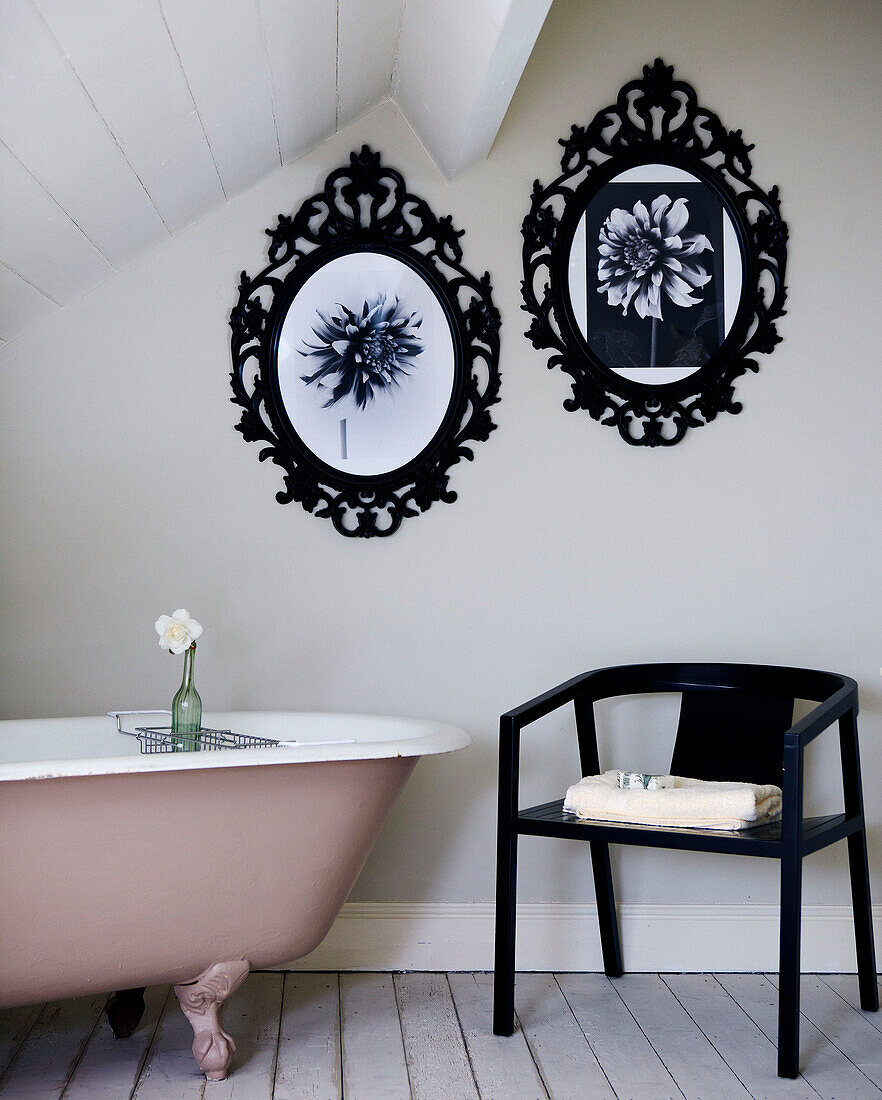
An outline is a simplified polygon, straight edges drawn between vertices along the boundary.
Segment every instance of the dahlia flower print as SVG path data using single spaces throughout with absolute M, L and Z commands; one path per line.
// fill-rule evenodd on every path
M 363 302 L 360 310 L 353 310 L 341 304 L 326 314 L 317 309 L 318 323 L 313 323 L 312 332 L 316 342 L 304 344 L 301 354 L 318 365 L 314 373 L 301 375 L 302 382 L 329 393 L 323 408 L 329 408 L 350 396 L 362 411 L 380 393 L 389 393 L 408 376 L 424 346 L 418 332 L 423 320 L 418 312 L 407 313 L 398 298 L 381 294 Z
M 662 309 L 671 306 L 686 308 L 701 304 L 703 299 L 693 293 L 710 283 L 711 275 L 694 258 L 707 251 L 714 252 L 710 239 L 703 234 L 683 235 L 689 219 L 686 197 L 673 200 L 666 194 L 661 194 L 652 202 L 649 211 L 643 201 L 637 201 L 631 212 L 620 208 L 613 209 L 601 227 L 599 237 L 598 292 L 606 295 L 610 307 L 621 306 L 625 317 L 632 302 L 638 317 L 652 319 L 650 366 L 656 366 L 656 324 L 663 319 Z

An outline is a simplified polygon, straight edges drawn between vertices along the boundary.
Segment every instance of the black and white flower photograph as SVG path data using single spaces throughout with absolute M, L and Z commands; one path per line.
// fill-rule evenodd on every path
M 676 381 L 701 368 L 718 350 L 730 325 L 740 271 L 740 260 L 723 205 L 715 193 L 696 178 L 663 165 L 649 165 L 623 174 L 600 188 L 588 204 L 574 240 L 570 263 L 570 289 L 574 310 L 590 350 L 608 367 L 624 377 L 647 383 Z
M 423 321 L 418 312 L 409 312 L 398 298 L 380 294 L 354 310 L 339 302 L 327 313 L 318 311 L 311 342 L 305 344 L 302 353 L 318 369 L 301 377 L 304 382 L 328 393 L 324 406 L 328 409 L 350 395 L 362 411 L 379 393 L 394 396 L 394 390 L 408 377 L 424 347 L 418 332 Z
M 639 199 L 631 211 L 615 207 L 602 225 L 599 236 L 598 293 L 606 294 L 610 305 L 621 305 L 623 315 L 627 316 L 629 305 L 633 302 L 635 312 L 642 318 L 652 317 L 654 332 L 655 322 L 663 320 L 662 301 L 669 310 L 675 307 L 687 308 L 701 303 L 703 297 L 692 294 L 704 287 L 713 278 L 697 259 L 703 251 L 714 251 L 708 237 L 700 233 L 685 234 L 684 230 L 689 220 L 688 199 L 681 196 L 674 201 L 666 194 L 660 194 L 649 208 Z
M 349 474 L 372 476 L 396 470 L 417 456 L 431 441 L 444 420 L 452 397 L 454 374 L 453 338 L 445 313 L 433 289 L 416 269 L 389 254 L 364 250 L 337 256 L 318 268 L 299 289 L 289 307 L 279 339 L 279 384 L 285 413 L 301 443 L 328 466 Z

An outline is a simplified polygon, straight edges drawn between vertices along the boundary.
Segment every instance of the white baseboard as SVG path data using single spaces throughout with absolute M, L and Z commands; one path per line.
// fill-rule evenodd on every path
M 427 971 L 491 970 L 493 966 L 494 905 L 490 904 L 349 903 L 345 905 L 324 942 L 312 954 L 280 969 L 314 970 Z M 770 971 L 778 968 L 778 907 L 774 905 L 625 905 L 618 907 L 625 969 L 636 972 Z M 524 904 L 518 907 L 517 969 L 532 971 L 598 971 L 602 969 L 595 907 L 590 905 Z M 856 970 L 851 907 L 838 905 L 808 905 L 803 907 L 802 967 L 805 972 L 848 973 Z M 882 945 L 882 905 L 873 909 L 877 941 Z

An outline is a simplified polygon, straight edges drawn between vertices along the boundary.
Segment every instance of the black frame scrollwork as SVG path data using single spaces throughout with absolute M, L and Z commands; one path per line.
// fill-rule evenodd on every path
M 307 199 L 292 216 L 280 215 L 276 227 L 265 230 L 270 239 L 268 264 L 254 279 L 242 272 L 237 303 L 231 313 L 233 402 L 244 410 L 236 428 L 248 442 L 265 442 L 258 459 L 271 461 L 283 468 L 285 489 L 275 494 L 278 503 L 300 502 L 306 511 L 330 521 L 346 537 L 390 536 L 405 519 L 425 511 L 435 502 L 453 503 L 458 496 L 449 486 L 450 466 L 475 456 L 470 443 L 486 441 L 495 427 L 488 409 L 499 400 L 499 314 L 492 300 L 489 272 L 477 278 L 464 267 L 460 239 L 465 232 L 454 227 L 451 216 L 436 217 L 425 200 L 408 192 L 401 173 L 381 163 L 380 154 L 365 146 L 350 155 L 350 163 L 328 175 L 323 190 Z M 327 465 L 302 442 L 286 415 L 279 388 L 277 362 L 279 336 L 287 311 L 304 282 L 324 263 L 351 252 L 375 252 L 391 256 L 413 269 L 435 292 L 450 328 L 455 358 L 454 383 L 446 415 L 431 441 L 407 464 L 381 475 L 352 475 Z M 249 382 L 249 365 L 257 368 Z
M 740 130 L 728 133 L 716 115 L 699 105 L 692 86 L 673 77 L 673 68 L 657 58 L 652 66 L 644 66 L 643 77 L 622 85 L 615 103 L 599 111 L 587 128 L 573 125 L 569 137 L 562 140 L 561 174 L 546 186 L 535 180 L 530 210 L 523 222 L 523 309 L 534 317 L 526 333 L 535 348 L 552 350 L 547 367 L 558 368 L 572 378 L 572 396 L 563 402 L 567 411 L 586 410 L 592 418 L 615 428 L 628 443 L 640 446 L 670 446 L 682 440 L 688 428 L 711 422 L 720 412 L 739 413 L 742 407 L 734 398 L 734 380 L 747 371 L 759 371 L 753 354 L 770 352 L 780 340 L 775 322 L 784 312 L 787 227 L 781 217 L 778 187 L 766 193 L 751 180 L 750 150 Z M 679 381 L 653 385 L 626 380 L 605 366 L 590 349 L 574 318 L 567 290 L 567 262 L 573 234 L 590 198 L 612 177 L 629 168 L 653 162 L 687 170 L 714 190 L 733 221 L 742 258 L 742 292 L 735 320 L 717 352 L 695 373 Z

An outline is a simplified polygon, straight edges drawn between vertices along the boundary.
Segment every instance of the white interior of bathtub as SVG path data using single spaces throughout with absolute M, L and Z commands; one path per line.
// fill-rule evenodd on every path
M 294 743 L 276 747 L 210 751 L 142 754 L 138 740 L 118 732 L 116 718 L 107 716 L 0 721 L 0 780 L 13 780 L 203 768 L 249 766 L 329 760 L 350 760 L 427 755 L 448 752 L 467 746 L 471 739 L 461 730 L 445 724 L 394 717 L 325 713 L 217 712 L 204 714 L 203 725 L 235 733 Z M 146 712 L 123 717 L 123 729 L 170 724 L 170 717 Z

